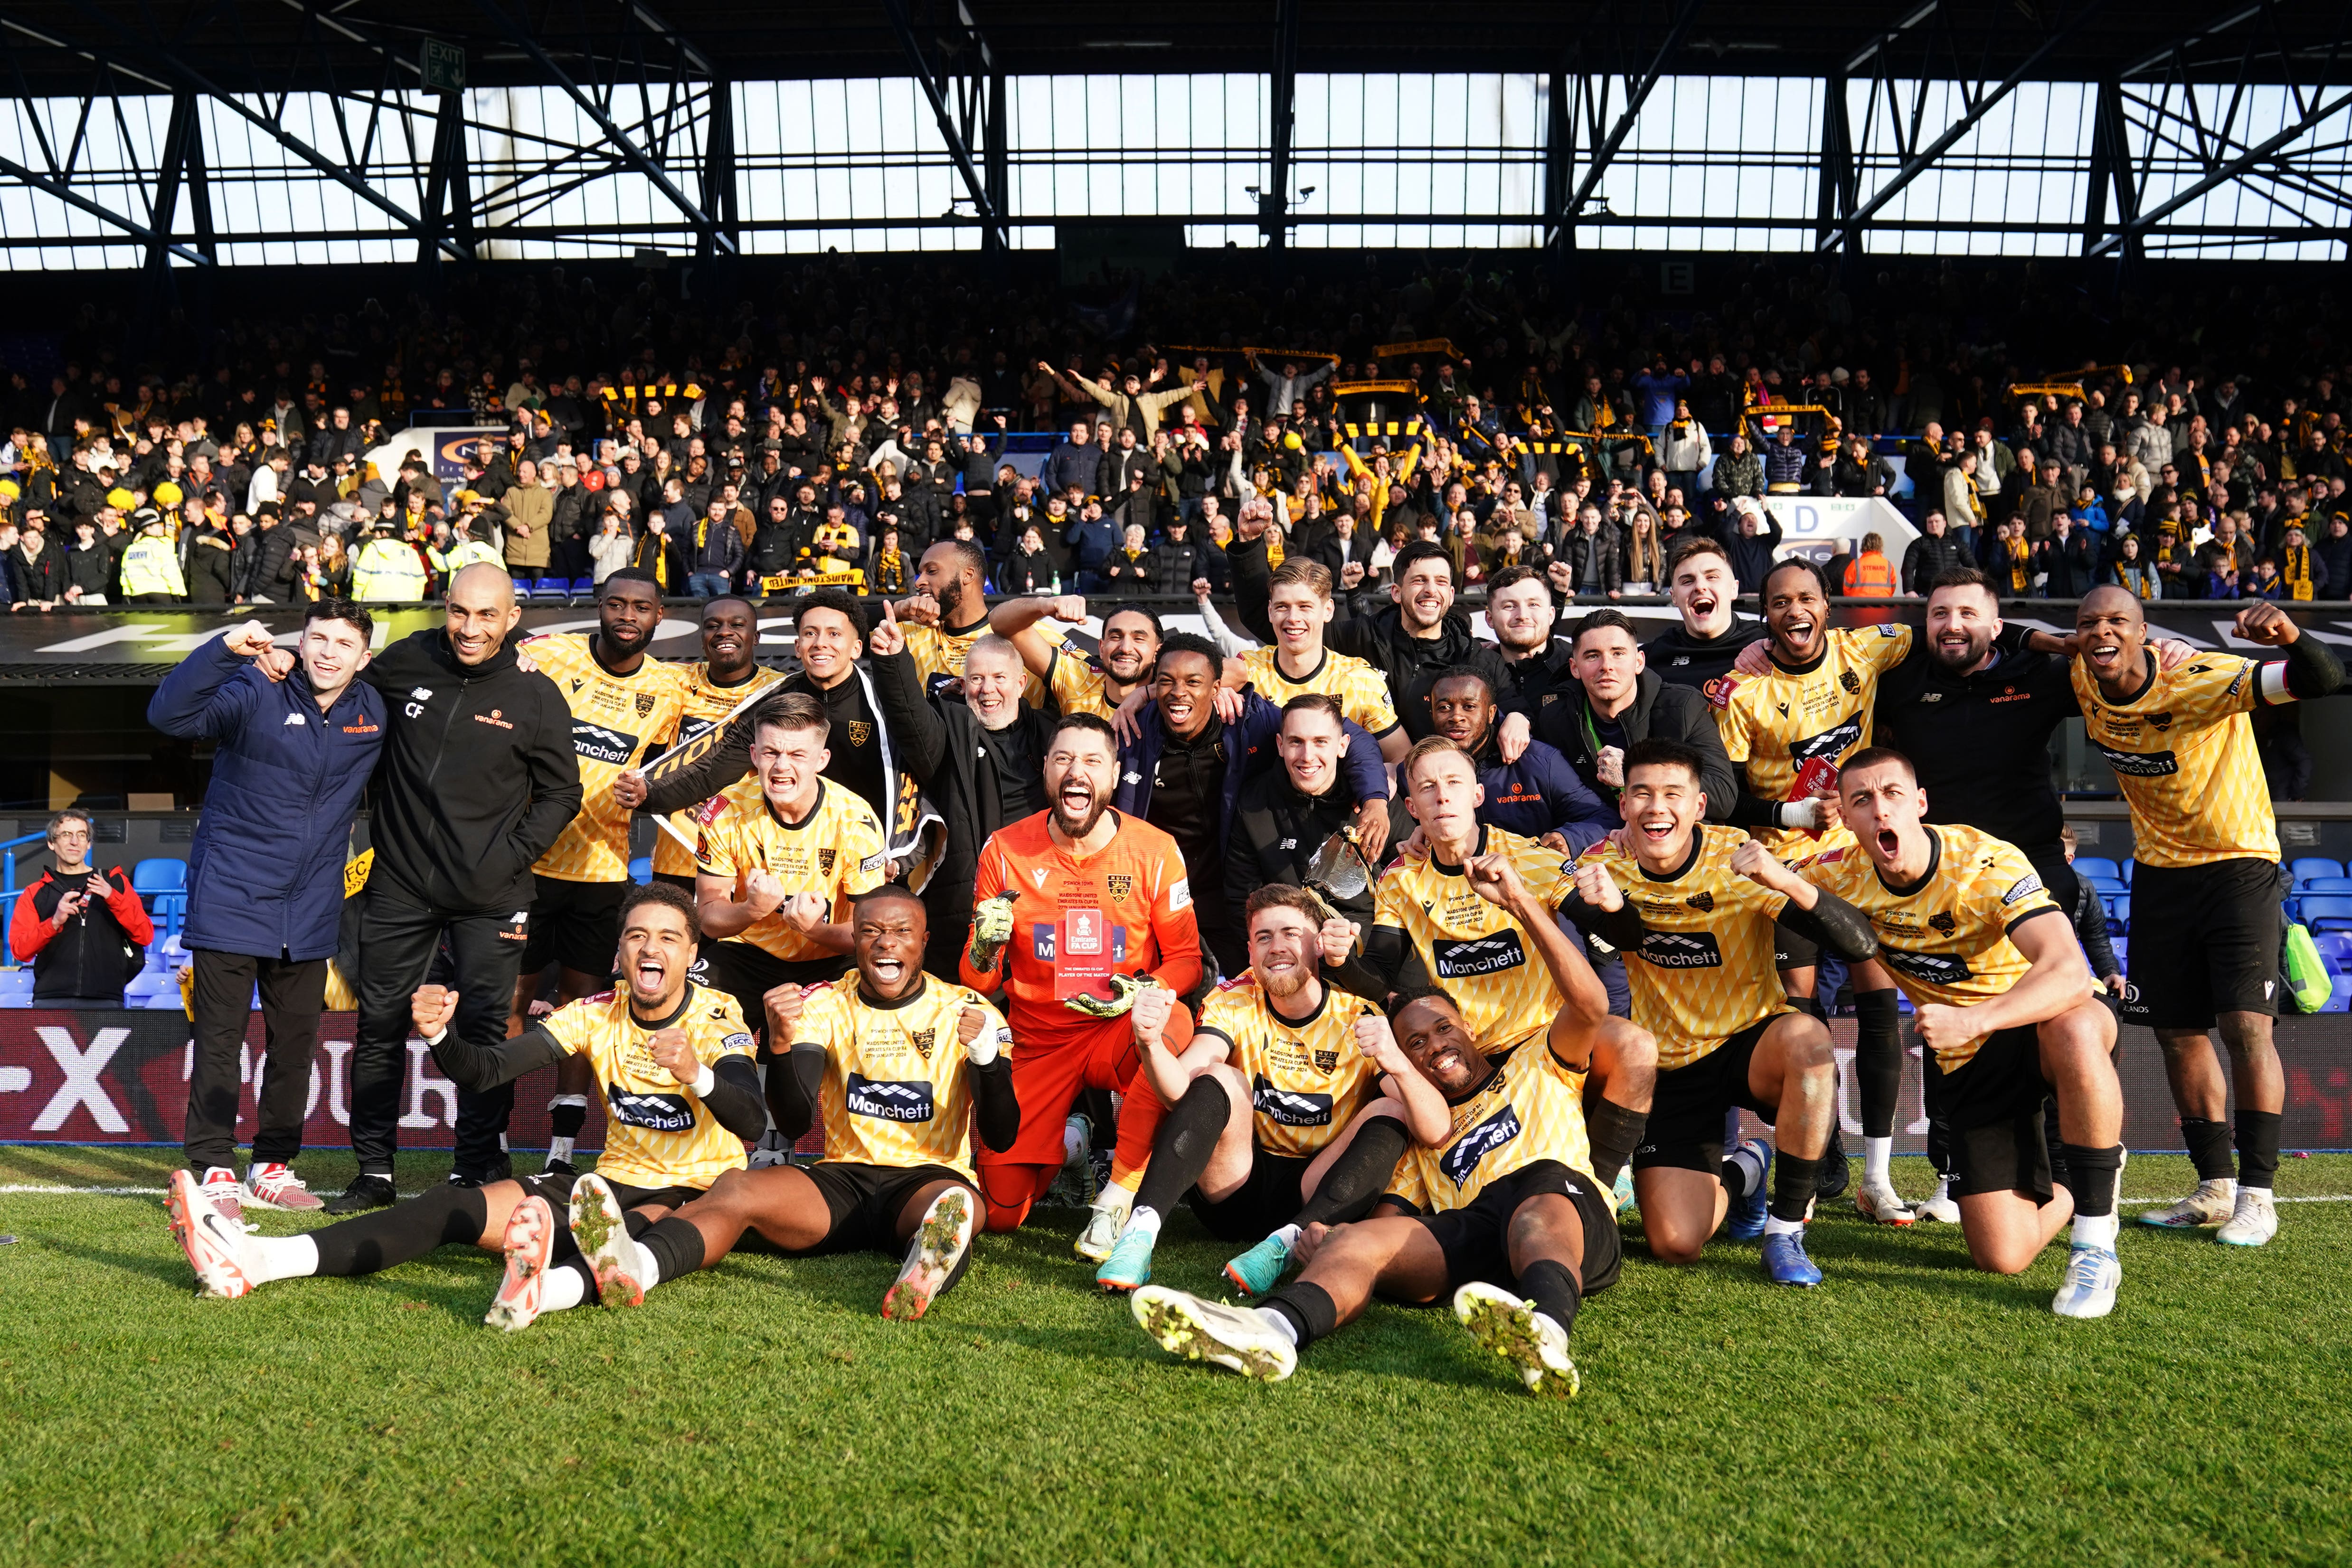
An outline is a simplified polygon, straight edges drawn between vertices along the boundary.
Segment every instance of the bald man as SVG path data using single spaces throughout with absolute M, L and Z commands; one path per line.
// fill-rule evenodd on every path
M 2286 656 L 2268 662 L 2223 652 L 2202 652 L 2169 669 L 2147 648 L 2145 616 L 2137 597 L 2118 587 L 2097 587 L 2078 606 L 2073 683 L 2090 740 L 2103 753 L 2130 809 L 2136 865 L 2125 1016 L 2156 1031 L 2199 1186 L 2177 1204 L 2142 1215 L 2143 1224 L 2175 1229 L 2211 1228 L 2221 1243 L 2259 1247 L 2278 1229 L 2273 1188 L 2279 1154 L 2284 1082 L 2273 1038 L 2284 934 L 2277 826 L 2249 717 L 2253 709 L 2325 696 L 2342 687 L 2346 672 L 2332 652 L 2273 603 L 2258 602 L 2239 612 L 2233 630 L 2241 640 Z M 2208 1033 L 2217 1026 L 2230 1062 L 2227 1082 Z M 2235 1087 L 2235 1167 L 2225 1100 Z
M 371 836 L 374 855 L 362 920 L 358 1030 L 351 1065 L 351 1134 L 360 1174 L 327 1210 L 345 1215 L 394 1203 L 393 1176 L 413 992 L 423 984 L 446 929 L 460 1000 L 452 1030 L 479 1050 L 500 1045 L 526 940 L 533 867 L 581 809 L 582 791 L 566 700 L 548 675 L 520 668 L 509 639 L 520 616 L 510 577 L 495 564 L 476 563 L 452 577 L 442 628 L 420 631 L 382 650 L 361 676 L 384 696 L 386 734 L 375 776 Z M 477 1185 L 509 1174 L 503 1138 L 511 1085 L 481 1093 L 457 1091 L 457 1171 L 452 1179 Z M 341 856 L 343 845 L 321 842 L 317 852 Z

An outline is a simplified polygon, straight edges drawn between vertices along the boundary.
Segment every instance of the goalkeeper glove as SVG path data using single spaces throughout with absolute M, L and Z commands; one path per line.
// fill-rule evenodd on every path
M 994 970 L 1000 953 L 1013 934 L 1014 923 L 1013 913 L 1017 894 L 1008 891 L 992 897 L 978 904 L 974 912 L 971 947 L 971 956 L 973 969 L 984 973 Z
M 1065 1006 L 1100 1019 L 1123 1016 L 1130 1010 L 1138 994 L 1156 983 L 1148 977 L 1141 978 L 1116 973 L 1109 976 L 1111 994 L 1108 999 L 1083 993 L 1065 999 Z

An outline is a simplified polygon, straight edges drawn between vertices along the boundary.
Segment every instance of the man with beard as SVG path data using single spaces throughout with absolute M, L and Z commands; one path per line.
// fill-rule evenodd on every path
M 2277 1231 L 2273 1191 L 2285 1085 L 2273 1039 L 2282 944 L 2277 826 L 2248 716 L 2254 708 L 2325 697 L 2344 684 L 2344 668 L 2331 651 L 2270 602 L 2241 610 L 2232 629 L 2241 639 L 2285 651 L 2285 659 L 2260 662 L 2228 654 L 2204 653 L 2168 671 L 2147 647 L 2145 616 L 2136 595 L 2105 586 L 2085 596 L 2075 615 L 2081 649 L 2072 674 L 2090 739 L 2107 759 L 2132 813 L 2136 861 L 2128 1016 L 2141 1009 L 2157 1036 L 2200 1185 L 2177 1205 L 2143 1215 L 2143 1222 L 2179 1229 L 2218 1225 L 2217 1240 L 2232 1246 L 2263 1246 Z M 2234 1079 L 2239 1164 L 2233 1179 L 2225 1112 L 2228 1089 L 2207 1032 L 2218 1024 Z
M 988 567 L 986 553 L 971 541 L 950 539 L 932 543 L 921 555 L 914 595 L 896 607 L 907 617 L 904 628 L 907 650 L 923 674 L 927 689 L 933 693 L 962 676 L 966 656 L 973 643 L 992 629 L 984 595 Z M 1032 705 L 1042 705 L 1046 696 L 1043 681 L 1031 679 L 1025 695 Z
M 1559 606 L 1551 586 L 1540 572 L 1530 566 L 1512 566 L 1494 574 L 1488 581 L 1486 619 L 1497 641 L 1518 706 L 1531 717 L 1539 734 L 1544 708 L 1567 694 L 1574 683 L 1572 645 L 1555 636 Z
M 634 1236 L 615 1223 L 581 1236 L 608 1304 L 636 1304 L 648 1289 L 719 1262 L 749 1231 L 789 1256 L 870 1250 L 901 1258 L 899 1272 L 879 1301 L 883 1318 L 916 1321 L 963 1276 L 978 1227 L 980 1200 L 971 1157 L 974 1132 L 986 1150 L 1009 1144 L 1020 1120 L 1013 1099 L 1011 1034 L 1001 1016 L 978 993 L 925 973 L 919 959 L 929 942 L 922 902 L 902 886 L 886 885 L 857 896 L 851 919 L 856 968 L 827 986 L 779 985 L 764 998 L 768 1048 L 776 1058 L 766 1076 L 766 1100 L 778 1128 L 792 1139 L 821 1121 L 825 1152 L 814 1164 L 732 1170 L 667 1217 Z M 582 1193 L 592 1204 L 603 1195 L 598 1176 L 582 1178 Z
M 1540 740 L 1530 742 L 1516 762 L 1504 763 L 1496 745 L 1495 725 L 1497 715 L 1494 694 L 1485 677 L 1470 669 L 1444 673 L 1431 688 L 1431 708 L 1437 731 L 1472 756 L 1484 791 L 1477 819 L 1527 838 L 1557 834 L 1570 854 L 1580 853 L 1617 824 L 1616 816 L 1585 784 L 1557 748 Z
M 1044 619 L 1081 626 L 1087 616 L 1087 600 L 1079 595 L 1002 601 L 989 615 L 989 628 L 998 637 L 1009 639 L 1031 674 L 1044 682 L 1063 713 L 1087 712 L 1108 720 L 1132 695 L 1144 688 L 1164 633 L 1157 616 L 1135 605 L 1111 608 L 1105 615 L 1096 653 L 1091 661 L 1074 648 L 1035 629 Z
M 1192 634 L 1174 634 L 1160 646 L 1150 687 L 1152 700 L 1136 719 L 1134 736 L 1121 747 L 1118 807 L 1170 833 L 1192 872 L 1202 931 L 1224 972 L 1238 973 L 1245 962 L 1245 936 L 1226 904 L 1223 879 L 1235 805 L 1245 784 L 1270 767 L 1269 747 L 1279 727 L 1282 713 L 1253 689 L 1239 694 L 1239 712 L 1227 721 L 1220 712 L 1220 700 L 1234 700 L 1218 685 L 1220 657 L 1213 645 Z M 1360 803 L 1354 826 L 1371 855 L 1379 855 L 1389 825 L 1385 782 L 1370 734 L 1348 725 L 1349 745 L 1341 762 Z
M 2062 1316 L 2094 1319 L 2111 1312 L 2120 1280 L 2114 1195 L 2122 1161 L 2122 1099 L 2110 1056 L 2116 1030 L 2062 912 L 2017 847 L 1969 826 L 1925 826 L 1927 799 L 1902 754 L 1876 746 L 1856 754 L 1840 776 L 1841 805 L 1860 847 L 1830 851 L 1797 868 L 1807 882 L 1855 906 L 1872 922 L 1881 956 L 1913 999 L 1930 1073 L 1954 1121 L 1960 1222 L 1975 1266 L 1998 1274 L 2021 1274 L 2071 1217 L 2073 1255 L 2052 1310 Z M 2044 1140 L 2043 1100 L 2057 1099 L 2067 1173 L 2062 1201 Z
M 686 684 L 685 705 L 677 725 L 677 744 L 680 752 L 712 733 L 718 725 L 751 699 L 776 685 L 782 675 L 755 663 L 760 636 L 754 606 L 744 597 L 723 596 L 706 601 L 701 615 L 702 664 L 679 669 Z M 698 830 L 693 806 L 674 811 L 668 818 L 677 833 L 656 832 L 652 858 L 653 877 L 690 892 L 694 887 L 693 844 Z
M 611 574 L 598 592 L 598 633 L 542 636 L 525 639 L 519 651 L 557 684 L 569 706 L 583 791 L 581 811 L 532 868 L 535 890 L 519 976 L 512 992 L 508 1037 L 522 1034 L 551 966 L 556 967 L 560 999 L 568 1003 L 608 988 L 617 945 L 619 908 L 629 887 L 631 816 L 646 795 L 639 762 L 672 740 L 685 707 L 688 680 L 677 668 L 648 657 L 647 649 L 663 616 L 659 585 L 650 574 L 632 569 Z M 587 1114 L 591 1063 L 575 1054 L 559 1062 L 555 1095 L 550 1100 L 550 1166 L 571 1170 L 573 1147 Z M 495 1124 L 459 1130 L 457 1179 L 496 1179 L 512 1095 L 508 1089 L 479 1101 Z
M 1653 1060 L 1656 1053 L 1645 1033 L 1604 1013 L 1604 995 L 1573 944 L 1515 875 L 1509 856 L 1479 857 L 1466 868 L 1479 898 L 1517 910 L 1508 918 L 1532 933 L 1560 1002 L 1545 1029 L 1507 1047 L 1474 1029 L 1445 990 L 1421 986 L 1399 997 L 1390 1020 L 1405 1059 L 1446 1100 L 1450 1124 L 1437 1142 L 1410 1149 L 1371 1219 L 1328 1231 L 1318 1223 L 1299 1238 L 1304 1272 L 1254 1310 L 1237 1309 L 1156 1286 L 1137 1291 L 1132 1309 L 1139 1324 L 1169 1352 L 1270 1382 L 1288 1378 L 1302 1350 L 1360 1315 L 1374 1294 L 1417 1305 L 1449 1300 L 1456 1319 L 1484 1346 L 1509 1361 L 1524 1385 L 1538 1396 L 1572 1397 L 1580 1384 L 1567 1344 L 1582 1298 L 1614 1283 L 1622 1254 L 1608 1183 L 1598 1177 L 1585 1122 L 1596 1056 Z
M 1345 763 L 1361 742 L 1353 740 L 1336 700 L 1321 693 L 1302 693 L 1284 705 L 1274 744 L 1282 767 L 1265 771 L 1244 784 L 1234 805 L 1225 855 L 1223 883 L 1228 924 L 1245 931 L 1247 901 L 1263 886 L 1276 883 L 1303 886 L 1323 847 L 1337 834 L 1356 830 L 1368 805 L 1388 812 L 1386 798 L 1364 795 Z M 1381 846 L 1366 847 L 1360 831 L 1356 841 L 1366 885 L 1352 898 L 1342 898 L 1327 886 L 1317 892 L 1340 916 L 1361 931 L 1370 927 L 1373 914 L 1372 879 Z
M 1762 622 L 1737 619 L 1732 607 L 1740 587 L 1724 547 L 1712 538 L 1696 537 L 1676 546 L 1665 564 L 1669 595 L 1682 624 L 1654 638 L 1642 648 L 1647 667 L 1668 685 L 1698 689 L 1718 710 L 1727 702 L 1734 683 L 1733 662 L 1743 648 L 1769 636 Z M 1716 805 L 1718 813 L 1727 812 L 1732 803 L 1727 799 Z
M 1021 657 L 1007 639 L 990 635 L 977 639 L 964 656 L 963 700 L 925 696 L 922 674 L 905 648 L 905 631 L 887 605 L 884 623 L 869 637 L 877 690 L 887 723 L 900 742 L 908 772 L 946 815 L 947 841 L 943 854 L 921 892 L 936 940 L 924 958 L 930 973 L 952 983 L 961 945 L 953 936 L 971 921 L 973 887 L 981 848 L 996 831 L 1045 808 L 1042 764 L 1055 720 L 1022 700 L 1025 678 Z
M 1386 678 L 1407 736 L 1416 742 L 1436 732 L 1427 697 L 1437 676 L 1456 668 L 1472 669 L 1486 678 L 1492 691 L 1512 693 L 1496 742 L 1506 761 L 1516 761 L 1531 734 L 1529 719 L 1517 706 L 1517 689 L 1498 652 L 1475 639 L 1466 616 L 1454 611 L 1455 589 L 1452 563 L 1441 544 L 1423 540 L 1408 545 L 1396 555 L 1391 607 L 1349 622 L 1329 639 L 1334 650 L 1363 658 Z
M 1793 930 L 1857 963 L 1875 951 L 1867 921 L 1850 905 L 1804 881 L 1738 830 L 1705 824 L 1701 761 L 1690 748 L 1653 739 L 1628 750 L 1622 805 L 1627 842 L 1600 845 L 1577 863 L 1565 912 L 1584 931 L 1601 936 L 1626 955 L 1634 1022 L 1659 1042 L 1655 1084 L 1643 1140 L 1633 1161 L 1634 1188 L 1653 1256 L 1666 1263 L 1691 1263 L 1728 1215 L 1735 1240 L 1761 1236 L 1764 1270 L 1773 1284 L 1811 1288 L 1822 1277 L 1805 1254 L 1803 1229 L 1838 1110 L 1830 1033 L 1821 1019 L 1790 1010 L 1769 960 L 1778 930 Z M 1774 1125 L 1780 1149 L 1768 1207 L 1764 1180 L 1775 1164 L 1773 1151 L 1751 1142 L 1725 1157 L 1724 1120 L 1731 1107 L 1744 1107 Z
M 1022 1127 L 1011 1148 L 982 1151 L 977 1167 L 992 1230 L 1016 1228 L 1065 1166 L 1071 1105 L 1086 1087 L 1124 1092 L 1110 1184 L 1098 1194 L 1076 1249 L 1097 1264 L 1108 1257 L 1130 1205 L 1164 1108 L 1143 1082 L 1128 1011 L 1139 989 L 1159 984 L 1180 997 L 1201 982 L 1199 939 L 1188 868 L 1171 836 L 1111 806 L 1119 772 L 1118 743 L 1108 723 L 1089 714 L 1063 716 L 1048 739 L 1044 765 L 1045 810 L 999 830 L 982 849 L 975 879 L 975 914 L 959 973 L 962 984 L 989 993 L 1002 988 L 1020 1048 L 1013 1067 Z M 1191 1015 L 1181 1005 L 1171 1009 L 1162 1037 L 1180 1055 L 1191 1035 Z
M 1254 892 L 1246 905 L 1249 969 L 1210 994 L 1188 1047 L 1179 1056 L 1164 1048 L 1162 1031 L 1172 995 L 1154 989 L 1139 996 L 1132 1015 L 1147 1081 L 1169 1110 L 1125 1229 L 1096 1279 L 1108 1289 L 1132 1290 L 1149 1283 L 1155 1242 L 1166 1213 L 1187 1196 L 1202 1225 L 1219 1240 L 1258 1244 L 1225 1266 L 1228 1278 L 1245 1292 L 1262 1295 L 1275 1286 L 1304 1226 L 1344 1223 L 1362 1216 L 1384 1190 L 1411 1140 L 1439 1143 L 1449 1125 L 1444 1102 L 1402 1055 L 1376 1005 L 1327 986 L 1318 971 L 1334 951 L 1344 959 L 1355 934 L 1304 889 L 1275 884 Z

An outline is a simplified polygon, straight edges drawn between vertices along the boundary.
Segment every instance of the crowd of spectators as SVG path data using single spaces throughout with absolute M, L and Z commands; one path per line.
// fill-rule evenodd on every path
M 1976 563 L 2010 596 L 2070 597 L 2116 582 L 2150 599 L 2352 598 L 2345 385 L 2325 350 L 2334 301 L 2273 285 L 2154 312 L 2172 331 L 2136 329 L 2108 354 L 2063 360 L 2027 342 L 2091 340 L 2062 289 L 2014 274 L 1926 262 L 1853 291 L 1829 268 L 1764 259 L 1744 269 L 1713 311 L 1665 313 L 1562 289 L 1537 266 L 1360 271 L 1284 287 L 1178 276 L 1135 287 L 1133 322 L 1113 336 L 1055 286 L 987 283 L 960 260 L 801 262 L 728 307 L 671 299 L 651 280 L 610 292 L 561 267 L 489 268 L 439 299 L 236 323 L 150 366 L 94 309 L 72 328 L 55 374 L 11 373 L 0 462 L 0 584 L 15 611 L 106 603 L 418 602 L 472 561 L 498 562 L 528 585 L 591 584 L 634 565 L 681 595 L 857 574 L 869 590 L 902 592 L 928 543 L 969 537 L 988 552 L 996 589 L 1178 595 L 1225 586 L 1224 548 L 1246 516 L 1269 513 L 1285 552 L 1322 561 L 1349 595 L 1377 591 L 1407 542 L 1439 542 L 1465 586 L 1512 565 L 1533 565 L 1579 598 L 1644 595 L 1681 534 L 1714 535 L 1751 592 L 1780 540 L 1775 496 L 1887 497 L 1921 531 L 1895 559 L 1873 535 L 1832 564 L 1832 585 L 1864 595 L 1918 594 L 1941 570 Z M 367 457 L 422 410 L 506 428 L 445 480 L 425 457 L 379 467 Z M 1010 436 L 1052 431 L 1052 449 L 1008 462 Z M 2080 390 L 2012 394 L 2026 376 Z

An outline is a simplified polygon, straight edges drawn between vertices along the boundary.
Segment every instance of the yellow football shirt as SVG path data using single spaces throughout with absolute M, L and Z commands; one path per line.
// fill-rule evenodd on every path
M 833 900 L 833 921 L 846 920 L 851 897 L 880 886 L 887 875 L 881 825 L 863 798 L 820 778 L 817 803 L 802 821 L 785 823 L 766 799 L 754 774 L 707 802 L 698 816 L 698 874 L 732 879 L 740 900 L 747 875 L 761 868 L 774 875 L 790 893 L 816 889 Z M 747 942 L 783 962 L 801 962 L 841 956 L 814 942 L 772 912 L 729 940 Z
M 961 679 L 971 646 L 990 631 L 986 618 L 959 630 L 903 620 L 899 623 L 905 637 L 905 650 L 919 668 L 927 694 L 934 694 L 950 680 Z M 1024 700 L 1034 707 L 1043 705 L 1048 687 L 1032 671 L 1024 682 Z M 1061 644 L 1062 635 L 1042 621 L 1033 628 L 1048 642 Z
M 2256 661 L 2227 654 L 2200 653 L 2180 668 L 2167 671 L 2149 655 L 2154 676 L 2135 700 L 2118 707 L 2103 698 L 2086 663 L 2076 658 L 2070 675 L 2090 739 L 2107 760 L 2131 811 L 2138 863 L 2174 868 L 2249 857 L 2276 861 L 2280 854 L 2275 820 L 2248 714 L 2260 700 L 2260 667 Z
M 1745 1026 L 1790 1009 L 1774 963 L 1774 926 L 1786 898 L 1731 871 L 1730 858 L 1748 836 L 1734 827 L 1700 824 L 1696 829 L 1691 858 L 1669 877 L 1654 877 L 1628 853 L 1603 840 L 1580 858 L 1605 869 L 1644 923 L 1641 948 L 1624 950 L 1634 1022 L 1655 1037 L 1660 1070 L 1682 1068 L 1707 1057 Z
M 1402 930 L 1429 978 L 1453 996 L 1480 1043 L 1499 1052 L 1547 1030 L 1562 1003 L 1557 988 L 1523 928 L 1505 910 L 1476 894 L 1459 865 L 1447 865 L 1433 855 L 1422 860 L 1402 860 L 1382 875 L 1375 891 L 1374 926 Z M 1538 900 L 1555 908 L 1572 889 L 1572 863 L 1531 840 L 1496 827 L 1481 826 L 1476 855 L 1507 851 L 1521 880 Z
M 631 812 L 614 800 L 613 785 L 621 773 L 637 765 L 675 734 L 685 703 L 688 679 L 678 668 L 646 656 L 631 676 L 614 676 L 596 662 L 585 634 L 559 634 L 532 638 L 526 646 L 531 658 L 562 692 L 572 712 L 572 735 L 583 788 L 581 810 L 533 867 L 537 874 L 569 882 L 615 882 L 627 880 Z
M 2021 849 L 1967 826 L 1927 826 L 1931 849 L 1928 870 L 1916 887 L 1890 889 L 1865 851 L 1856 847 L 1829 852 L 1795 868 L 1808 880 L 1862 910 L 1871 921 L 1879 942 L 1879 957 L 1915 1005 L 1969 1006 L 2009 992 L 2032 966 L 2009 934 L 2023 921 L 2041 914 L 2062 914 Z M 1972 1059 L 1984 1037 L 1937 1049 L 1937 1062 L 1948 1072 Z
M 943 1165 L 974 1180 L 971 1155 L 973 1101 L 958 1025 L 965 1006 L 978 1007 L 1004 1056 L 1012 1054 L 1012 1034 L 1003 1017 L 978 992 L 927 975 L 914 995 L 890 1005 L 864 998 L 854 971 L 807 996 L 794 1040 L 824 1047 L 827 1059 L 819 1098 L 825 1161 L 898 1166 Z
M 1815 758 L 1837 769 L 1853 753 L 1870 745 L 1876 682 L 1880 675 L 1902 662 L 1912 647 L 1912 627 L 1891 625 L 1827 629 L 1823 655 L 1810 670 L 1794 674 L 1775 665 L 1766 677 L 1739 677 L 1727 703 L 1717 710 L 1717 722 L 1730 762 L 1746 764 L 1748 792 L 1762 800 L 1786 801 L 1793 797 L 1798 772 Z M 1836 836 L 1819 841 L 1796 829 L 1768 829 L 1753 836 L 1782 858 L 1811 854 L 1841 842 Z
M 743 700 L 775 685 L 783 677 L 777 671 L 756 666 L 748 679 L 733 687 L 714 683 L 707 663 L 679 668 L 686 683 L 684 704 L 675 743 L 685 746 L 709 733 Z M 681 809 L 668 819 L 684 837 L 684 844 L 664 832 L 656 835 L 652 870 L 656 874 L 690 878 L 694 875 L 694 854 L 688 847 L 695 841 L 698 829 L 698 808 Z
M 607 991 L 567 1004 L 542 1020 L 539 1026 L 593 1068 L 603 1089 L 607 1120 L 604 1146 L 596 1171 L 607 1179 L 639 1187 L 709 1187 L 720 1174 L 747 1165 L 744 1143 L 710 1116 L 689 1085 L 679 1083 L 655 1060 L 647 1044 L 655 1033 L 673 1026 L 684 1030 L 698 1058 L 707 1066 L 728 1055 L 750 1056 L 753 1043 L 735 1001 L 724 993 L 688 985 L 675 1015 L 650 1023 L 636 1019 L 626 994 Z
M 1108 699 L 1105 675 L 1093 662 L 1066 644 L 1056 648 L 1046 683 L 1062 714 L 1088 713 L 1110 721 L 1116 705 Z
M 1481 1089 L 1451 1107 L 1451 1128 L 1443 1147 L 1410 1147 L 1391 1181 L 1388 1193 L 1428 1215 L 1465 1207 L 1492 1184 L 1538 1161 L 1558 1161 L 1594 1182 L 1581 1098 L 1585 1077 L 1562 1065 L 1540 1038 L 1518 1046 L 1505 1058 L 1498 1052 L 1488 1058 L 1497 1068 Z
M 1377 737 L 1384 736 L 1400 725 L 1389 683 L 1381 673 L 1362 658 L 1326 650 L 1315 669 L 1296 681 L 1282 673 L 1275 647 L 1259 646 L 1241 655 L 1251 683 L 1263 697 L 1278 708 L 1298 695 L 1315 693 L 1329 696 L 1339 703 L 1345 718 Z
M 1326 984 L 1320 1006 L 1307 1018 L 1294 1023 L 1276 1012 L 1253 974 L 1222 983 L 1203 1002 L 1195 1033 L 1219 1036 L 1232 1047 L 1227 1061 L 1252 1084 L 1254 1144 L 1265 1152 L 1303 1157 L 1318 1152 L 1345 1128 L 1357 1110 L 1378 1093 L 1379 1068 L 1360 1052 L 1353 1033 L 1360 1018 L 1381 1016 L 1378 1005 Z

